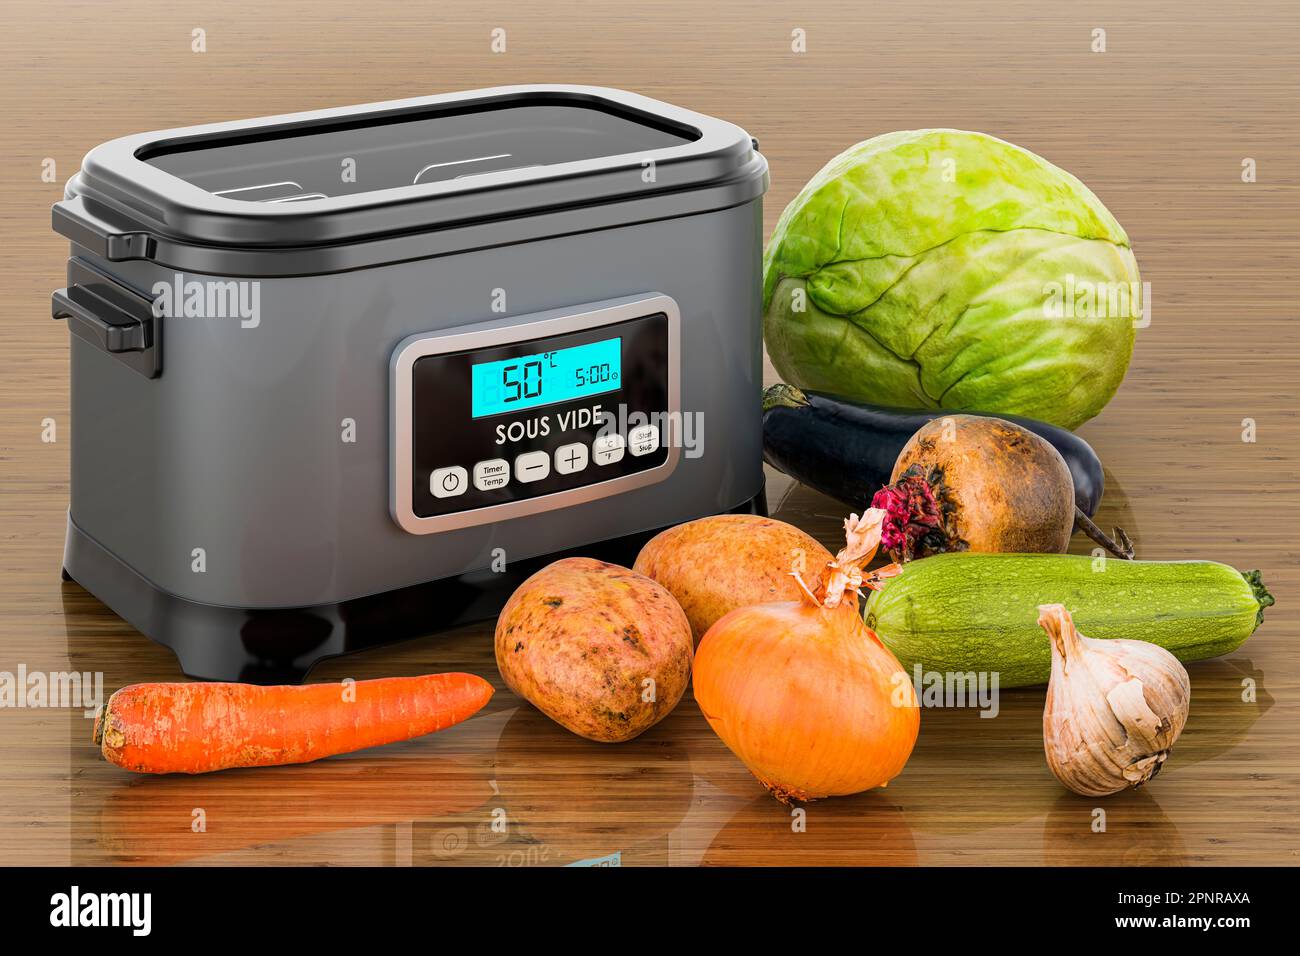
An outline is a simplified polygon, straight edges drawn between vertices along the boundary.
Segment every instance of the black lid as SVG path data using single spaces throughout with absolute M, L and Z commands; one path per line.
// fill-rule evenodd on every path
M 766 185 L 766 164 L 743 129 L 728 123 L 624 91 L 580 86 L 515 86 L 134 135 L 107 142 L 88 153 L 67 194 L 96 204 L 119 228 L 181 242 L 213 246 L 302 247 L 507 218 L 750 181 L 759 196 Z M 154 243 L 146 240 L 127 250 L 120 258 L 148 257 Z

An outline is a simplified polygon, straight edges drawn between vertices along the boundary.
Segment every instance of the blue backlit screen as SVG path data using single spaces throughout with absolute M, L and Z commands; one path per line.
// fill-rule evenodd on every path
M 601 341 L 471 366 L 472 418 L 479 418 L 514 412 L 614 391 L 621 387 L 621 336 Z

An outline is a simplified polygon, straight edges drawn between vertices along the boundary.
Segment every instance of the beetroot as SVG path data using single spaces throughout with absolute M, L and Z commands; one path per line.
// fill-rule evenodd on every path
M 1076 507 L 1073 481 L 1066 463 L 1051 444 L 1021 426 L 1000 419 L 957 414 L 927 422 L 912 436 L 895 463 L 890 484 L 876 493 L 871 506 L 886 511 L 880 541 L 896 561 L 906 561 L 944 552 L 1065 553 L 1077 520 L 1084 531 L 1119 557 L 1132 558 L 1131 545 L 1120 531 L 1121 545 L 1108 540 Z

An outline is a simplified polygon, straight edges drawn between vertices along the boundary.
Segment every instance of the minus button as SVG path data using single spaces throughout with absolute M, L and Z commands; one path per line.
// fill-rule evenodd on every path
M 533 451 L 521 454 L 516 457 L 514 465 L 515 476 L 518 481 L 526 483 L 542 480 L 550 474 L 551 458 L 547 451 Z

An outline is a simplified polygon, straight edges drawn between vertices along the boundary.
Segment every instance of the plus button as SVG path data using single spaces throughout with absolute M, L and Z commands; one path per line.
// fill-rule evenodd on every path
M 586 443 L 576 443 L 560 446 L 554 453 L 555 471 L 560 474 L 570 474 L 582 471 L 587 467 L 589 451 Z

